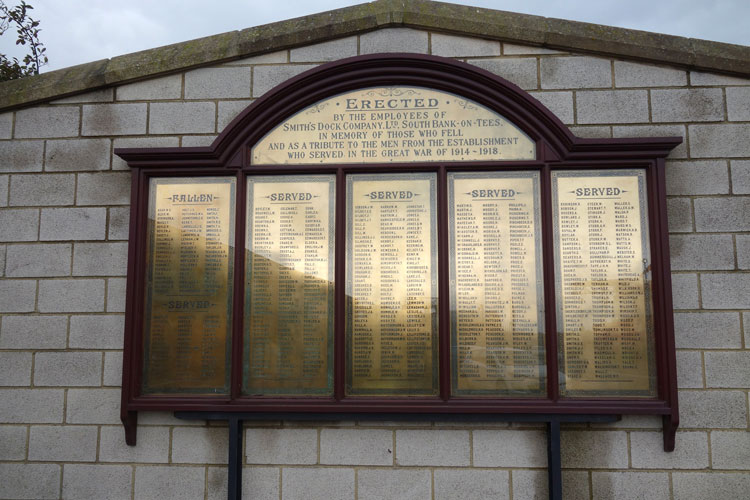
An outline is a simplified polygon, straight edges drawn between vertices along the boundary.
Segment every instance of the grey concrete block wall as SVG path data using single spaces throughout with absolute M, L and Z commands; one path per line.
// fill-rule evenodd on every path
M 221 498 L 226 495 L 226 427 L 177 420 L 166 413 L 141 413 L 138 447 L 127 447 L 119 420 L 130 189 L 128 167 L 112 153 L 118 147 L 171 147 L 207 144 L 253 100 L 289 78 L 325 62 L 359 54 L 405 50 L 449 57 L 476 65 L 524 88 L 582 137 L 682 136 L 685 142 L 670 155 L 667 173 L 681 425 L 674 454 L 662 452 L 659 418 L 630 416 L 615 424 L 567 427 L 562 436 L 565 498 L 741 498 L 750 488 L 748 381 L 750 353 L 750 80 L 659 65 L 407 28 L 389 28 L 126 84 L 0 114 L 0 478 L 0 498 Z M 267 421 L 245 430 L 244 491 L 253 498 L 393 498 L 400 494 L 417 498 L 543 498 L 546 494 L 544 434 L 539 427 L 519 425 L 354 422 L 297 424 Z

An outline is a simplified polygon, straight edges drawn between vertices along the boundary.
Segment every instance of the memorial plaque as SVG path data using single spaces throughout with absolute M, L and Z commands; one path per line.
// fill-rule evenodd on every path
M 260 176 L 248 178 L 246 279 L 245 286 L 245 340 L 244 393 L 259 395 L 300 395 L 333 394 L 333 330 L 335 175 L 312 175 L 308 176 Z
M 607 396 L 656 397 L 651 286 L 651 272 L 645 179 L 645 170 L 568 171 L 553 172 L 552 181 L 559 357 L 561 372 L 560 391 L 563 396 Z
M 295 164 L 415 162 L 501 160 L 536 160 L 536 143 L 506 118 L 485 106 L 448 92 L 418 87 L 398 86 L 359 89 L 329 98 L 303 109 L 274 128 L 251 149 L 251 164 Z
M 450 236 L 451 343 L 452 361 L 451 373 L 453 394 L 461 396 L 543 396 L 546 392 L 545 372 L 543 283 L 538 172 L 497 172 L 493 173 L 448 173 Z
M 432 173 L 414 174 L 351 175 L 347 177 L 347 362 L 347 395 L 436 395 L 438 391 L 436 199 L 436 175 Z
M 228 393 L 229 388 L 234 245 L 235 179 L 224 177 L 192 177 L 188 178 L 151 178 L 149 188 L 147 258 L 147 274 L 144 317 L 145 325 L 143 379 L 143 394 L 173 393 Z

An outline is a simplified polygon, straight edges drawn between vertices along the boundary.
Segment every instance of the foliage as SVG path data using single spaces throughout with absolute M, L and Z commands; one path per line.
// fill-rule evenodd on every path
M 17 36 L 16 45 L 28 46 L 29 53 L 20 61 L 15 57 L 10 58 L 4 54 L 0 53 L 0 81 L 11 80 L 27 76 L 39 74 L 40 67 L 47 63 L 46 49 L 39 40 L 40 22 L 31 18 L 28 11 L 34 8 L 23 0 L 19 5 L 12 8 L 7 6 L 4 1 L 0 0 L 0 36 L 10 29 L 13 24 L 16 28 Z

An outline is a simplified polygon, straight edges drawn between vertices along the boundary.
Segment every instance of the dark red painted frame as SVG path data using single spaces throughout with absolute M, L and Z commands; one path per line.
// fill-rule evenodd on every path
M 678 418 L 676 373 L 667 224 L 664 157 L 683 140 L 679 137 L 624 139 L 589 139 L 576 137 L 548 109 L 512 83 L 474 66 L 434 56 L 406 54 L 376 54 L 345 59 L 318 67 L 286 81 L 250 105 L 207 147 L 179 148 L 119 149 L 114 150 L 132 169 L 131 209 L 121 415 L 128 444 L 136 444 L 137 411 L 159 410 L 261 413 L 282 412 L 342 413 L 521 414 L 655 414 L 663 417 L 665 450 L 673 450 Z M 334 397 L 271 397 L 255 398 L 241 397 L 243 278 L 235 279 L 232 339 L 232 372 L 230 396 L 145 396 L 140 394 L 143 329 L 143 296 L 145 272 L 145 238 L 149 177 L 159 176 L 233 175 L 237 177 L 237 200 L 235 274 L 244 277 L 245 175 L 252 173 L 296 173 L 329 172 L 337 174 L 337 237 L 335 281 L 344 284 L 344 260 L 345 174 L 350 172 L 437 171 L 439 199 L 446 200 L 445 173 L 450 170 L 509 170 L 522 168 L 542 171 L 542 219 L 545 290 L 546 332 L 556 332 L 550 170 L 560 169 L 642 168 L 646 170 L 653 274 L 653 291 L 658 397 L 654 399 L 595 398 L 560 399 L 558 387 L 557 335 L 546 335 L 548 397 L 544 399 L 450 398 L 450 349 L 446 326 L 441 327 L 440 348 L 440 396 L 436 398 L 380 397 L 344 397 L 344 286 L 337 287 L 335 300 Z M 536 161 L 505 162 L 416 163 L 373 165 L 250 166 L 250 147 L 277 124 L 299 110 L 322 99 L 357 88 L 410 84 L 459 94 L 497 111 L 526 132 L 538 144 Z M 439 237 L 439 278 L 440 325 L 449 325 L 447 255 L 447 238 Z M 443 202 L 438 215 L 438 228 L 447 228 L 447 208 Z

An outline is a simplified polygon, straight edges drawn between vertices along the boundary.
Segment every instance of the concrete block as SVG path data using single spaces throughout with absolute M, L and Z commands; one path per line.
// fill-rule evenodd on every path
M 229 66 L 240 65 L 273 64 L 284 63 L 288 62 L 288 55 L 287 50 L 278 51 L 254 56 L 225 63 L 224 64 Z
M 108 219 L 108 223 L 107 240 L 127 240 L 129 237 L 129 228 L 130 206 L 124 207 L 113 207 L 108 209 L 109 216 Z
M 742 273 L 740 274 L 703 274 L 701 280 L 701 287 L 703 303 L 703 307 L 707 309 L 750 309 L 750 274 Z
M 174 426 L 204 426 L 209 425 L 209 421 L 191 420 L 181 420 L 174 417 L 173 412 L 159 411 L 140 412 L 138 419 L 139 429 L 141 425 L 148 426 L 163 426 L 167 425 Z
M 90 136 L 133 135 L 145 134 L 147 122 L 147 104 L 143 103 L 119 104 L 105 104 L 83 105 L 82 136 Z
M 300 428 L 251 428 L 246 430 L 245 449 L 247 464 L 316 464 L 318 457 L 318 437 L 316 429 Z
M 79 135 L 80 113 L 79 106 L 56 106 L 54 107 L 35 107 L 23 109 L 16 112 L 14 138 L 44 138 L 73 137 Z
M 107 296 L 106 311 L 110 313 L 115 312 L 125 312 L 126 279 L 122 278 L 109 278 L 107 281 Z
M 9 197 L 8 195 L 9 191 L 10 175 L 0 175 L 0 207 L 4 207 L 8 206 L 9 201 Z
M 354 470 L 347 468 L 284 468 L 282 475 L 282 500 L 305 500 L 316 498 L 331 500 L 349 500 L 354 498 L 355 486 Z M 361 485 L 359 498 L 371 498 L 362 496 Z
M 737 259 L 739 269 L 750 269 L 750 235 L 736 235 Z
M 703 364 L 701 352 L 691 351 L 677 351 L 676 355 L 677 361 L 677 379 L 679 388 L 704 388 L 703 373 Z
M 98 352 L 40 352 L 35 355 L 34 378 L 35 386 L 97 386 L 101 385 L 102 363 L 102 354 Z
M 64 397 L 64 390 L 60 389 L 0 389 L 0 423 L 23 423 L 27 424 L 40 423 L 62 423 L 63 419 Z
M 605 90 L 603 91 L 579 91 L 576 96 L 577 122 L 581 124 L 627 123 L 649 122 L 648 95 L 646 90 Z
M 40 239 L 44 241 L 77 240 L 103 240 L 106 233 L 106 208 L 52 208 L 50 209 L 42 209 Z
M 743 321 L 745 342 L 745 346 L 750 346 L 750 312 L 745 312 L 741 315 L 743 316 Z
M 449 469 L 441 468 L 434 471 L 434 500 L 452 500 L 460 498 L 489 499 L 509 499 L 509 475 L 508 471 L 493 470 Z M 514 498 L 516 498 L 514 488 Z
M 6 387 L 19 386 L 31 386 L 32 354 L 25 352 L 0 352 L 0 386 Z
M 541 431 L 531 430 L 473 430 L 473 439 L 474 466 L 481 467 L 544 467 L 547 463 L 545 434 Z
M 74 247 L 73 260 L 73 276 L 124 276 L 127 272 L 127 266 L 128 244 L 125 242 L 116 242 L 114 243 L 76 243 Z
M 70 321 L 70 348 L 101 349 L 122 349 L 123 345 L 124 329 L 124 315 L 72 315 Z
M 581 431 L 564 430 L 561 435 L 561 449 L 562 467 L 567 468 L 628 468 L 627 436 L 625 432 L 617 431 L 602 431 L 593 432 L 589 430 Z
M 59 497 L 60 489 L 61 466 L 54 464 L 6 464 L 0 463 L 0 478 L 4 478 L 0 483 L 0 498 L 19 500 L 55 499 Z
M 267 467 L 244 467 L 242 473 L 242 498 L 251 498 L 254 500 L 278 500 L 280 493 L 280 469 Z M 207 500 L 225 500 L 227 497 L 227 468 L 211 467 L 208 469 L 207 488 L 208 491 Z
M 344 38 L 337 39 L 296 48 L 290 50 L 290 62 L 310 62 L 331 61 L 351 57 L 357 55 L 357 40 L 356 36 L 352 36 Z
M 662 429 L 662 420 L 660 416 L 656 415 L 622 415 L 619 421 L 603 423 L 594 423 L 590 424 L 592 428 L 623 429 Z
M 511 43 L 503 42 L 503 55 L 538 55 L 561 54 L 566 54 L 565 52 L 557 50 L 540 47 L 521 45 Z
M 117 87 L 116 99 L 119 101 L 144 100 L 157 100 L 180 99 L 182 95 L 182 74 L 176 74 L 164 77 L 147 80 Z
M 66 316 L 13 316 L 5 315 L 2 320 L 2 326 L 0 330 L 0 349 L 60 349 L 66 346 L 68 320 Z
M 44 280 L 40 282 L 39 291 L 39 303 L 38 307 L 40 312 L 63 312 L 67 313 L 78 312 L 102 312 L 104 308 L 104 280 L 98 279 L 66 279 L 62 280 Z
M 544 105 L 553 113 L 565 124 L 574 124 L 573 93 L 565 91 L 555 91 L 553 92 L 531 92 L 530 94 Z
M 607 126 L 571 126 L 569 128 L 572 133 L 578 137 L 589 138 L 611 138 L 612 134 L 611 127 Z
M 253 84 L 252 97 L 259 97 L 267 92 L 279 84 L 297 75 L 315 67 L 317 65 L 305 64 L 289 65 L 286 64 L 282 65 L 278 65 L 258 66 L 253 69 Z
M 7 242 L 34 241 L 38 239 L 39 226 L 39 209 L 0 209 L 0 242 Z
M 685 390 L 679 392 L 680 412 L 680 427 L 684 429 L 693 429 L 740 428 L 745 429 L 747 425 L 747 410 L 744 392 L 738 391 L 705 391 Z
M 13 112 L 8 112 L 0 114 L 0 139 L 12 139 L 13 116 Z
M 674 452 L 665 452 L 660 431 L 654 432 L 631 432 L 630 437 L 632 467 L 640 469 L 704 469 L 709 467 L 708 438 L 706 432 L 678 432 L 676 436 L 676 446 Z
M 593 498 L 600 499 L 622 500 L 643 499 L 663 499 L 670 498 L 670 482 L 668 473 L 630 472 L 592 472 L 592 480 Z
M 592 88 L 610 88 L 612 84 L 611 61 L 607 59 L 585 56 L 542 58 L 540 62 L 541 88 L 546 89 L 569 89 Z
M 414 465 L 437 465 L 468 466 L 471 460 L 470 453 L 470 438 L 469 431 L 461 430 L 426 430 L 409 429 L 396 431 L 396 464 L 401 466 Z
M 169 459 L 170 435 L 168 427 L 138 426 L 137 446 L 128 446 L 125 442 L 125 435 L 121 424 L 115 426 L 102 426 L 99 447 L 99 461 L 104 462 L 147 463 L 167 463 Z
M 206 135 L 184 136 L 182 137 L 181 146 L 184 147 L 205 147 L 209 146 L 213 143 L 217 136 L 212 134 L 213 135 Z
M 27 172 L 37 172 L 42 171 L 44 156 L 44 141 L 0 141 L 0 172 L 8 172 L 12 173 Z
M 357 479 L 358 493 L 358 498 L 362 500 L 389 500 L 393 499 L 416 500 L 431 499 L 431 477 L 430 470 L 411 468 L 409 469 L 365 469 L 359 470 Z
M 703 234 L 692 234 L 676 235 L 672 234 L 669 239 L 671 267 L 673 271 L 688 270 L 729 270 L 734 269 L 734 243 L 732 235 L 728 234 L 707 235 Z
M 6 267 L 6 277 L 49 277 L 70 276 L 71 244 L 63 244 L 27 244 L 11 245 L 7 246 Z
M 92 426 L 74 426 L 64 425 L 62 426 L 32 426 L 29 441 L 29 460 L 38 461 L 86 462 L 96 461 L 98 427 Z
M 63 479 L 63 497 L 67 500 L 88 500 L 92 499 L 103 500 L 130 500 L 132 493 L 131 481 L 132 477 L 132 467 L 128 465 L 93 465 L 71 464 L 65 466 L 65 471 Z
M 693 232 L 692 199 L 688 198 L 668 198 L 667 202 L 668 224 L 670 233 L 686 233 Z
M 723 431 L 711 431 L 712 467 L 716 469 L 735 469 L 748 470 L 750 467 L 750 433 L 746 430 L 742 431 L 731 432 Z
M 750 196 L 736 197 L 699 198 L 694 201 L 696 228 L 698 232 L 717 232 L 740 231 L 750 231 Z
M 468 62 L 497 75 L 517 85 L 523 89 L 539 89 L 537 69 L 537 62 L 535 58 L 510 58 L 508 59 L 471 59 Z
M 114 91 L 111 87 L 110 88 L 91 91 L 64 98 L 51 101 L 52 104 L 66 104 L 91 103 L 112 102 Z
M 218 104 L 218 119 L 217 130 L 221 131 L 225 129 L 229 123 L 233 120 L 253 102 L 253 100 L 233 100 L 231 101 L 220 101 Z
M 121 387 L 122 378 L 123 353 L 119 351 L 115 352 L 105 352 L 103 375 L 103 386 Z
M 200 463 L 223 464 L 227 463 L 228 433 L 226 428 L 190 428 L 177 427 L 173 430 L 172 445 L 172 463 Z
M 512 471 L 513 500 L 546 500 L 549 498 L 548 491 L 548 477 L 546 471 L 534 470 L 525 470 L 520 469 Z M 562 474 L 563 499 L 586 499 L 590 498 L 588 472 L 564 470 Z
M 732 192 L 735 194 L 750 194 L 750 160 L 732 160 L 730 164 L 732 184 Z
M 113 149 L 124 148 L 142 148 L 165 147 L 179 147 L 179 137 L 160 136 L 160 137 L 117 138 L 113 139 Z M 112 170 L 130 170 L 126 162 L 113 153 L 112 158 Z
M 44 174 L 40 175 L 11 175 L 9 205 L 14 206 L 39 206 L 62 205 L 72 205 L 75 198 L 75 176 L 71 174 Z
M 467 57 L 500 56 L 500 42 L 492 40 L 486 40 L 478 38 L 443 34 L 439 33 L 431 33 L 431 54 L 446 57 Z
M 66 422 L 70 423 L 93 424 L 121 424 L 119 412 L 120 406 L 120 395 L 121 391 L 118 389 L 69 389 L 68 393 L 66 411 Z
M 0 245 L 0 276 L 4 276 L 5 274 L 4 269 L 5 271 L 6 259 L 6 245 Z
M 382 53 L 393 52 L 402 52 L 406 49 L 412 53 L 419 53 L 424 54 L 428 53 L 428 46 L 429 44 L 427 32 L 408 28 L 388 28 L 374 31 L 360 35 L 360 54 Z
M 666 168 L 666 183 L 667 195 L 696 195 L 729 194 L 729 179 L 727 161 L 697 161 L 693 162 L 677 161 L 667 161 Z
M 78 174 L 78 183 L 76 205 L 126 205 L 130 203 L 131 178 L 130 172 L 114 173 Z
M 674 499 L 686 500 L 725 499 L 739 499 L 745 497 L 750 489 L 750 475 L 744 474 L 719 473 L 713 472 L 709 473 L 689 472 L 676 472 L 672 474 L 673 488 Z
M 706 121 L 724 121 L 724 101 L 722 89 L 705 88 L 707 89 L 663 89 L 651 91 L 651 100 L 652 118 L 654 122 L 683 122 Z
M 726 85 L 750 85 L 750 79 L 725 75 L 694 71 L 690 71 L 690 86 L 703 86 Z
M 701 312 L 699 313 L 675 313 L 674 319 L 675 337 L 676 348 L 701 349 L 741 348 L 739 313 L 733 312 Z M 704 293 L 703 300 L 707 299 Z
M 687 125 L 690 139 L 690 155 L 694 158 L 701 158 L 712 157 L 721 158 L 744 157 L 750 156 L 750 143 L 747 139 L 750 135 L 750 124 L 704 124 L 700 125 Z
M 0 447 L 0 461 L 18 461 L 25 460 L 26 456 L 27 436 L 27 426 L 0 426 L 0 443 L 3 443 Z
M 149 133 L 154 134 L 204 133 L 215 133 L 216 116 L 216 105 L 212 102 L 180 102 L 178 103 L 151 103 L 150 111 Z
M 111 139 L 76 139 L 74 140 L 62 140 L 48 141 L 45 156 L 45 170 L 54 172 L 73 171 L 91 171 L 108 170 L 110 166 L 110 153 Z
M 672 86 L 682 86 L 687 85 L 687 75 L 686 71 L 660 66 L 637 63 L 625 61 L 614 61 L 615 79 L 615 87 L 649 87 Z
M 750 121 L 750 87 L 730 87 L 726 89 L 727 111 L 729 121 Z
M 393 431 L 373 429 L 322 429 L 320 437 L 320 460 L 321 464 L 345 465 L 393 465 Z
M 166 500 L 203 500 L 205 488 L 205 468 L 201 467 L 144 466 L 136 467 L 134 500 L 149 500 L 153 499 Z
M 250 97 L 251 85 L 251 69 L 246 67 L 218 67 L 216 68 L 200 68 L 185 73 L 185 99 L 210 99 L 233 98 L 243 98 Z
M 750 351 L 745 350 L 733 352 L 705 352 L 706 383 L 709 388 L 745 388 L 750 387 Z
M 685 125 L 646 125 L 624 126 L 613 126 L 613 137 L 617 138 L 624 137 L 630 138 L 643 137 L 666 137 L 679 136 L 683 138 L 683 142 L 672 150 L 667 158 L 671 159 L 678 158 L 687 158 L 687 130 Z
M 0 282 L 0 313 L 16 312 L 15 313 L 31 312 L 35 310 L 36 288 L 36 280 L 4 280 Z

